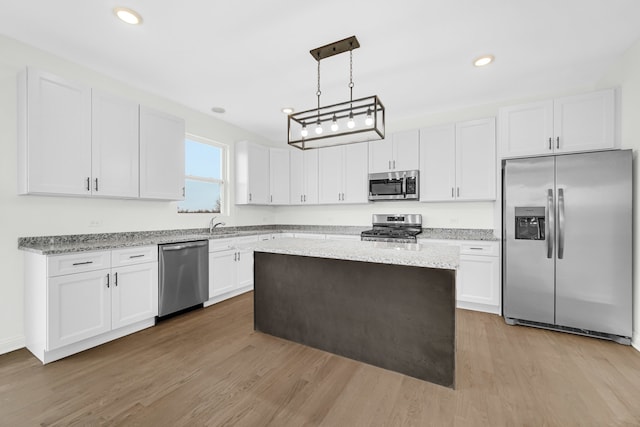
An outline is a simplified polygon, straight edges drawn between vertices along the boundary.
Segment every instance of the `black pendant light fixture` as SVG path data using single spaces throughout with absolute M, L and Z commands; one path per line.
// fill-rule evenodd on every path
M 317 108 L 288 115 L 288 144 L 303 150 L 382 139 L 385 137 L 385 109 L 377 95 L 353 100 L 353 50 L 360 47 L 357 37 L 353 36 L 312 50 L 311 54 L 317 62 Z M 344 102 L 327 106 L 321 106 L 320 101 L 321 92 L 320 87 L 320 60 L 349 51 L 350 58 L 349 65 L 349 83 L 350 99 Z

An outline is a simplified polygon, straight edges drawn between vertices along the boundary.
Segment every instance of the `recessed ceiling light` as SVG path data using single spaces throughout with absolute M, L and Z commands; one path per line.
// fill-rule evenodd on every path
M 222 114 L 226 112 L 226 110 L 224 108 L 220 107 L 213 107 L 212 106 L 211 111 L 215 113 Z
M 116 16 L 121 20 L 126 23 L 133 25 L 137 25 L 142 23 L 142 19 L 141 15 L 137 12 L 131 9 L 122 7 L 117 7 L 113 9 Z
M 282 113 L 286 114 L 290 114 L 294 112 L 294 109 L 290 107 L 285 107 L 281 109 Z
M 493 55 L 483 55 L 483 56 L 476 58 L 473 62 L 474 66 L 478 67 L 482 67 L 487 65 L 493 62 L 495 58 L 494 57 Z

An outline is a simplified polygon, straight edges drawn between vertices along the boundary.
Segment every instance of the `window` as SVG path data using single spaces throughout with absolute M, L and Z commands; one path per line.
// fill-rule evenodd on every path
M 209 140 L 188 135 L 185 140 L 185 200 L 178 203 L 178 213 L 222 213 L 224 206 L 224 179 L 226 175 L 226 147 Z

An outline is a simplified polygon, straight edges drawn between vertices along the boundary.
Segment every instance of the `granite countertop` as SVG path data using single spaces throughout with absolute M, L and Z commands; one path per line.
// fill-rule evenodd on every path
M 442 244 L 410 244 L 358 241 L 345 241 L 289 238 L 248 243 L 237 246 L 259 252 L 348 260 L 375 263 L 390 264 L 456 270 L 459 264 L 459 248 Z
M 371 228 L 371 226 L 333 226 L 311 225 L 265 225 L 261 226 L 246 226 L 217 228 L 210 234 L 208 228 L 113 233 L 74 235 L 25 237 L 18 238 L 18 249 L 45 255 L 50 255 L 89 251 L 109 250 L 120 248 L 141 246 L 199 240 L 229 238 L 255 235 L 279 233 L 311 233 L 322 234 L 359 235 L 363 231 Z M 419 239 L 486 240 L 497 240 L 493 235 L 493 230 L 473 229 L 424 229 Z

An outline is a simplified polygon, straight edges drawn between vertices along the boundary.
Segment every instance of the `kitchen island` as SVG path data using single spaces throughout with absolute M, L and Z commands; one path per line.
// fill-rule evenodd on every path
M 262 332 L 448 387 L 455 386 L 455 279 L 459 256 L 457 248 L 444 245 L 401 244 L 353 241 L 322 241 L 306 239 L 281 239 L 250 244 L 250 249 L 254 250 L 254 328 Z

